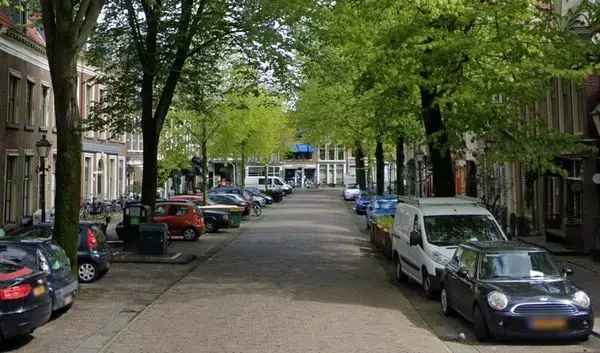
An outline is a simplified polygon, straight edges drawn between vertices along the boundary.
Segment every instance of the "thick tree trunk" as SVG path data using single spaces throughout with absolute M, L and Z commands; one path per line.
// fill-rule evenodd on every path
M 155 130 L 152 126 L 153 120 L 148 124 L 144 124 L 143 129 L 143 148 L 144 146 L 143 155 L 144 164 L 143 167 L 142 192 L 142 204 L 150 206 L 153 214 L 156 199 L 157 185 L 157 180 L 158 176 L 157 172 L 158 162 L 157 164 L 158 142 L 158 137 L 155 133 Z
M 444 129 L 441 112 L 435 102 L 435 96 L 427 87 L 420 87 L 422 106 L 422 114 L 425 127 L 426 135 L 430 138 L 434 135 L 438 136 L 435 141 L 430 140 L 428 144 L 433 170 L 433 175 L 434 195 L 437 197 L 450 197 L 455 196 L 454 170 L 451 155 L 448 146 L 448 136 Z
M 400 196 L 405 194 L 404 185 L 404 162 L 405 158 L 404 151 L 404 140 L 402 137 L 398 137 L 396 141 L 396 194 Z
M 376 195 L 383 195 L 385 191 L 385 165 L 383 145 L 383 141 L 377 141 L 375 154 L 376 160 Z
M 366 190 L 366 180 L 364 160 L 364 155 L 360 141 L 356 145 L 355 157 L 356 169 L 356 173 L 357 183 L 359 186 L 360 190 Z
M 77 270 L 77 239 L 79 231 L 79 212 L 81 200 L 81 155 L 82 151 L 81 120 L 76 99 L 77 75 L 75 57 L 70 58 L 63 53 L 55 52 L 56 56 L 51 62 L 57 132 L 56 188 L 59 192 L 55 192 L 55 213 L 54 238 L 64 249 L 71 262 L 72 270 L 75 274 Z M 49 159 L 53 158 L 51 153 Z
M 266 164 L 265 167 L 265 191 L 268 191 L 269 187 L 268 178 L 268 164 Z

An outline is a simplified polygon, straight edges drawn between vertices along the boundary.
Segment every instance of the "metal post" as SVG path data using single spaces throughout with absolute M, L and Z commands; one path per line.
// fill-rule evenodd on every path
M 40 157 L 40 165 L 39 169 L 41 172 L 40 192 L 41 214 L 41 223 L 45 223 L 46 219 L 45 200 L 45 170 L 46 172 L 44 157 Z

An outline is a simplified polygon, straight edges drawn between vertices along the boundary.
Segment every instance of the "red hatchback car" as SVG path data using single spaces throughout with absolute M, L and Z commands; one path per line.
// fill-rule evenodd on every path
M 170 236 L 172 238 L 182 238 L 186 240 L 197 240 L 205 231 L 205 224 L 201 213 L 193 203 L 171 202 L 160 202 L 156 204 L 155 213 L 153 219 L 153 223 L 164 223 L 168 225 Z

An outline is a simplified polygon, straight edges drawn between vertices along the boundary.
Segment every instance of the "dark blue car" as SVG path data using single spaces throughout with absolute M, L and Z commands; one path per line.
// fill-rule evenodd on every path
M 371 228 L 376 222 L 378 217 L 390 216 L 394 216 L 396 211 L 397 199 L 395 196 L 374 196 L 371 200 L 366 212 L 366 223 L 367 229 L 371 229 Z
M 361 215 L 365 215 L 368 207 L 370 203 L 370 197 L 369 195 L 365 193 L 361 193 L 355 200 L 355 204 L 354 204 L 353 208 L 356 213 L 357 214 Z
M 591 333 L 594 323 L 594 319 L 591 300 L 587 294 L 575 286 L 567 277 L 572 271 L 568 269 L 559 270 L 550 256 L 545 250 L 516 242 L 496 241 L 467 242 L 460 245 L 444 271 L 440 296 L 441 307 L 444 314 L 448 315 L 455 312 L 473 323 L 476 337 L 481 341 L 494 338 L 559 339 L 586 340 Z

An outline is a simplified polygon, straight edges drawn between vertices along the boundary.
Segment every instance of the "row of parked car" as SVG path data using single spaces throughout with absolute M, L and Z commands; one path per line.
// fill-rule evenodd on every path
M 482 341 L 498 338 L 536 338 L 586 340 L 591 333 L 594 323 L 593 309 L 590 297 L 569 280 L 572 270 L 567 268 L 559 268 L 551 256 L 543 249 L 519 242 L 509 240 L 492 214 L 475 199 L 459 198 L 419 198 L 388 196 L 371 196 L 348 187 L 343 194 L 344 199 L 354 201 L 353 209 L 358 214 L 364 216 L 371 239 L 395 265 L 395 278 L 397 282 L 414 281 L 421 286 L 425 297 L 439 299 L 441 311 L 446 315 L 458 314 L 473 324 L 475 336 Z
M 97 280 L 111 268 L 111 254 L 106 234 L 106 224 L 84 221 L 80 221 L 79 228 L 77 250 L 77 274 L 72 273 L 70 262 L 65 252 L 53 238 L 53 224 L 49 223 L 25 226 L 8 231 L 0 228 L 0 341 L 27 334 L 47 322 L 52 315 L 68 311 L 71 307 L 79 289 L 79 282 L 88 283 Z M 215 232 L 224 228 L 239 227 L 242 216 L 248 215 L 253 206 L 263 207 L 282 199 L 284 192 L 272 189 L 269 196 L 257 188 L 226 187 L 212 189 L 209 194 L 206 206 L 201 195 L 179 195 L 169 199 L 157 201 L 151 223 L 166 223 L 169 230 L 169 236 L 173 239 L 195 240 L 207 232 Z M 118 232 L 124 232 L 125 228 L 122 223 L 116 227 Z M 127 213 L 128 206 L 122 210 Z

